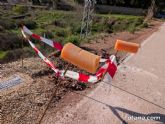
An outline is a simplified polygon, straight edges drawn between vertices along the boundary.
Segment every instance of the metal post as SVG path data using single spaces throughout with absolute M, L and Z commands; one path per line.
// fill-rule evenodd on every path
M 21 59 L 21 63 L 22 69 L 24 67 L 23 58 L 24 60 L 23 53 L 25 52 L 22 52 Z M 24 40 L 25 39 L 22 39 L 22 51 L 24 46 L 23 44 Z
M 85 0 L 83 16 L 81 30 L 81 38 L 87 37 L 91 32 L 91 28 L 92 24 L 93 16 L 94 11 L 96 2 L 95 0 Z

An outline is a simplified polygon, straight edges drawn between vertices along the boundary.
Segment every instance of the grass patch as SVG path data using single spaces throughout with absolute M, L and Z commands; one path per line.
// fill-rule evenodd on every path
M 127 31 L 131 33 L 133 33 L 137 30 L 148 27 L 148 24 L 143 21 L 144 18 L 140 16 L 123 15 L 117 14 L 95 14 L 92 27 L 91 28 L 91 33 L 92 35 L 85 39 L 80 39 L 82 15 L 81 16 L 79 11 L 79 13 L 68 11 L 60 11 L 54 10 L 50 11 L 46 10 L 33 10 L 33 13 L 31 17 L 27 17 L 21 20 L 7 19 L 9 20 L 5 21 L 7 16 L 4 14 L 0 21 L 0 29 L 1 31 L 10 33 L 11 32 L 17 35 L 18 38 L 18 36 L 22 36 L 21 32 L 19 28 L 20 23 L 24 22 L 25 25 L 29 28 L 35 33 L 50 39 L 61 42 L 63 44 L 68 43 L 66 42 L 71 42 L 77 45 L 79 45 L 82 43 L 87 42 L 91 40 L 96 38 L 97 40 L 100 36 L 100 34 L 107 34 L 119 32 L 123 31 Z M 7 35 L 4 38 L 4 34 L 0 36 L 1 39 L 5 39 L 2 45 L 1 45 L 2 50 L 6 51 L 5 47 L 3 44 L 6 44 L 6 39 L 9 39 Z M 21 46 L 19 43 L 21 43 L 20 40 L 17 44 L 19 45 L 11 45 L 12 48 L 7 48 L 7 50 L 19 49 Z M 34 40 L 34 44 L 38 45 L 39 43 L 38 41 Z M 10 38 L 10 40 L 14 41 L 16 40 Z M 9 56 L 15 56 L 10 53 Z M 12 15 L 12 13 L 10 10 L 9 14 Z M 4 57 L 5 53 L 0 56 Z M 17 14 L 13 11 L 13 15 Z M 28 43 L 24 46 L 29 46 Z M 16 50 L 15 53 L 16 53 L 20 50 Z
M 0 51 L 0 59 L 2 59 L 7 55 L 7 51 Z

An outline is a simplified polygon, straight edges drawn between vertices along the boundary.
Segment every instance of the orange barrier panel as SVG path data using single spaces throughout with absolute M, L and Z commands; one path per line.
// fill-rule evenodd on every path
M 137 52 L 140 47 L 140 45 L 136 43 L 133 43 L 120 40 L 117 40 L 115 46 L 114 50 L 115 49 L 116 50 L 129 52 L 133 53 L 137 53 Z
M 78 47 L 71 43 L 67 43 L 63 48 L 61 54 L 61 58 L 62 58 L 66 61 L 73 64 L 74 65 L 82 69 L 88 71 L 86 72 L 95 73 L 99 65 L 100 57 L 96 55 L 82 49 Z

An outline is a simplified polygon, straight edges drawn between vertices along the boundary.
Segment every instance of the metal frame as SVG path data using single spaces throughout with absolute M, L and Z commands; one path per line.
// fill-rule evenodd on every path
M 84 0 L 85 5 L 84 3 L 84 9 L 82 22 L 81 29 L 81 38 L 87 37 L 91 32 L 91 28 L 93 19 L 94 8 L 95 9 L 96 0 Z

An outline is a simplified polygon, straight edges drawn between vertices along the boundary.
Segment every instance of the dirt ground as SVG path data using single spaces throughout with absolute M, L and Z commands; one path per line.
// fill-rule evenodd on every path
M 21 60 L 14 62 L 6 64 L 0 65 L 0 83 L 15 74 L 21 76 L 24 80 L 23 84 L 6 89 L 0 91 L 0 123 L 5 124 L 9 123 L 10 124 L 23 124 L 27 123 L 30 124 L 34 124 L 44 122 L 49 115 L 50 114 L 56 114 L 56 112 L 61 110 L 62 107 L 75 104 L 77 101 L 81 100 L 83 96 L 76 94 L 83 93 L 88 93 L 94 88 L 98 85 L 87 85 L 87 87 L 81 84 L 76 85 L 78 82 L 69 79 L 65 80 L 57 79 L 54 75 L 52 71 L 38 58 L 28 58 L 24 59 L 24 67 L 22 68 L 21 64 Z M 132 42 L 136 42 L 140 43 L 144 40 L 154 32 L 158 30 L 158 27 L 163 23 L 160 21 L 156 21 L 155 19 L 147 29 L 141 30 L 135 33 L 136 34 L 131 34 L 127 32 L 118 33 L 105 36 L 102 38 L 92 42 L 82 45 L 83 48 L 90 50 L 97 54 L 101 55 L 103 49 L 113 54 L 114 52 L 113 47 L 116 39 L 120 39 Z M 66 66 L 66 62 L 62 62 L 59 58 L 54 62 L 59 67 Z M 125 53 L 120 53 L 118 57 L 122 58 L 127 54 Z M 70 69 L 77 70 L 77 68 L 71 65 Z

